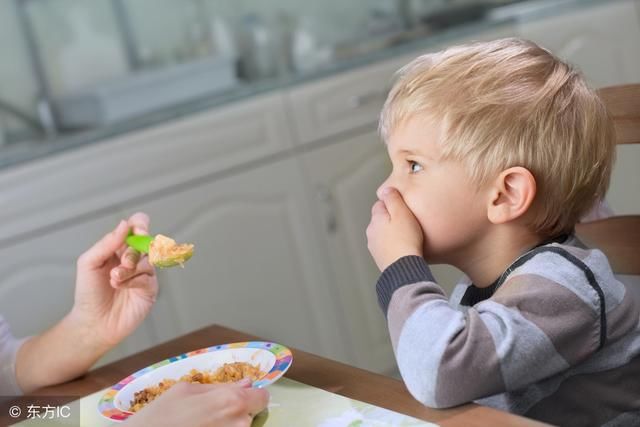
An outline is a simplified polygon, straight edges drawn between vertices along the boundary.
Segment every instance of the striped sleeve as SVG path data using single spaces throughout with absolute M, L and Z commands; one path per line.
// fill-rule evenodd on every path
M 449 305 L 442 290 L 435 282 L 425 261 L 418 257 L 407 257 L 399 260 L 383 273 L 377 285 L 379 299 L 386 312 L 389 330 L 399 368 L 408 389 L 416 399 L 430 407 L 450 407 L 498 393 L 515 390 L 568 369 L 598 349 L 601 336 L 600 300 L 597 293 L 587 281 L 583 270 L 557 253 L 540 253 L 511 273 L 509 277 L 492 297 L 464 311 Z

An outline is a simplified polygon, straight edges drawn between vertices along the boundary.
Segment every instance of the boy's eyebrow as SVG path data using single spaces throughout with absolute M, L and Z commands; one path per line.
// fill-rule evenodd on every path
M 423 157 L 429 159 L 433 159 L 433 155 L 428 153 L 429 152 L 418 151 L 406 148 L 404 148 L 397 151 L 398 156 L 399 155 L 411 155 Z
M 420 155 L 424 155 L 424 154 L 418 151 L 412 149 L 406 148 L 402 148 L 397 151 L 398 154 Z

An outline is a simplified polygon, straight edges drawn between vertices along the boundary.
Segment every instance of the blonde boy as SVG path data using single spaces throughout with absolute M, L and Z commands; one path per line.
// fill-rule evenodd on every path
M 575 224 L 607 191 L 614 154 L 614 131 L 604 106 L 577 71 L 533 43 L 514 38 L 454 47 L 435 54 L 421 56 L 402 69 L 381 113 L 380 128 L 394 169 L 380 188 L 367 233 L 369 250 L 382 272 L 377 285 L 378 299 L 385 313 L 400 372 L 412 395 L 428 407 L 447 407 L 473 401 L 561 425 L 640 424 L 640 305 L 613 275 L 606 258 L 600 251 L 587 249 L 571 235 Z M 447 299 L 429 270 L 429 264 L 444 263 L 456 266 L 467 275 Z

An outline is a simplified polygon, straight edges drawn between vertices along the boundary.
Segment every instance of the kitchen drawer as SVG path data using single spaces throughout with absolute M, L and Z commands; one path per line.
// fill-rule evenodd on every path
M 364 66 L 357 69 L 301 86 L 290 90 L 287 95 L 298 143 L 307 144 L 360 127 L 369 127 L 363 131 L 369 131 L 376 128 L 380 113 L 384 102 L 393 82 L 395 72 L 418 56 L 431 52 L 435 52 L 456 44 L 514 36 L 515 32 L 514 27 L 510 22 L 486 29 L 470 30 L 466 34 L 454 39 L 448 33 L 426 39 L 423 45 L 416 44 L 414 50 L 386 61 Z
M 355 128 L 368 125 L 375 129 L 382 106 L 393 81 L 393 75 L 398 69 L 416 56 L 412 54 L 381 63 L 366 66 L 344 73 L 324 79 L 290 90 L 288 94 L 289 105 L 292 111 L 294 127 L 299 143 L 306 144 Z
M 125 208 L 132 201 L 174 191 L 203 179 L 212 179 L 211 175 L 290 148 L 292 143 L 285 116 L 283 94 L 276 94 L 252 99 L 183 118 L 73 150 L 3 171 L 0 175 L 0 248 L 11 243 L 12 237 L 35 232 L 44 228 L 59 227 L 80 217 L 92 216 L 106 209 Z

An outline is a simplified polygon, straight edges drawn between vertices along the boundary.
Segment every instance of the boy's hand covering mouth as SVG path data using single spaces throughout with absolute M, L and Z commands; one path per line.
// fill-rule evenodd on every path
M 374 203 L 371 213 L 371 220 L 367 229 L 368 249 L 381 272 L 401 257 L 412 255 L 422 256 L 423 238 L 423 233 L 419 223 L 404 201 L 400 193 L 394 188 L 388 187 L 381 190 L 381 199 Z

